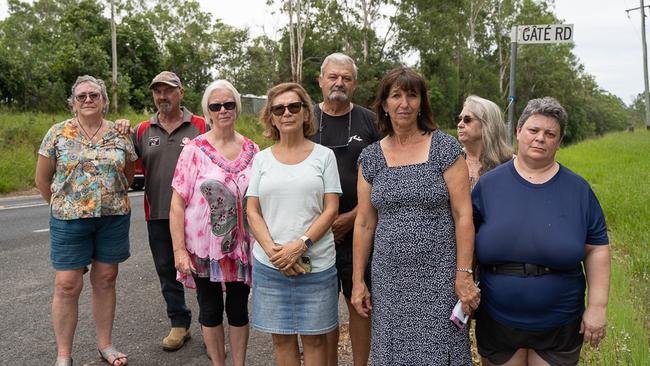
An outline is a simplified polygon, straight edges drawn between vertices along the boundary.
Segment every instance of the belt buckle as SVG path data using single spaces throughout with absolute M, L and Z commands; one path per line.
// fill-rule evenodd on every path
M 530 275 L 536 276 L 538 275 L 537 270 L 537 266 L 533 264 L 525 263 L 524 266 L 524 272 L 525 276 L 532 276 Z

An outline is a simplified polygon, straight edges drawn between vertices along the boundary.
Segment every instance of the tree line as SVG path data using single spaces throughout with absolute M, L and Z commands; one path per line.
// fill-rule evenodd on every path
M 405 55 L 417 61 L 415 67 L 428 81 L 434 116 L 441 127 L 453 127 L 465 96 L 475 94 L 493 100 L 505 110 L 510 62 L 510 28 L 516 24 L 553 24 L 562 22 L 553 13 L 553 1 L 546 0 L 266 0 L 288 20 L 278 35 L 252 36 L 249 29 L 230 26 L 201 9 L 195 0 L 116 0 L 119 107 L 137 110 L 154 109 L 148 84 L 160 70 L 172 70 L 180 76 L 186 87 L 185 103 L 197 112 L 204 87 L 215 78 L 227 78 L 244 94 L 264 95 L 269 87 L 279 82 L 292 80 L 301 82 L 316 100 L 321 99 L 317 81 L 322 60 L 330 53 L 343 52 L 356 59 L 359 70 L 359 85 L 354 95 L 355 103 L 370 105 L 379 81 L 386 71 L 402 63 Z M 65 109 L 70 87 L 78 75 L 91 74 L 107 81 L 111 80 L 111 21 L 104 11 L 111 2 L 94 0 L 36 0 L 31 3 L 8 0 L 8 15 L 0 24 L 0 104 L 5 110 L 58 112 Z M 623 129 L 638 118 L 639 106 L 627 107 L 621 99 L 599 87 L 593 76 L 588 74 L 572 52 L 572 44 L 521 46 L 518 51 L 517 96 L 517 117 L 529 99 L 547 95 L 556 97 L 567 109 L 570 119 L 565 142 L 569 143 L 610 131 Z

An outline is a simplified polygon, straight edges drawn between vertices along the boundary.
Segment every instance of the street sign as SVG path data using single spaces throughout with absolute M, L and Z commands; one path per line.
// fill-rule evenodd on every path
M 522 44 L 562 43 L 567 43 L 572 42 L 573 30 L 573 24 L 555 24 L 551 25 L 521 25 L 517 26 L 517 43 Z

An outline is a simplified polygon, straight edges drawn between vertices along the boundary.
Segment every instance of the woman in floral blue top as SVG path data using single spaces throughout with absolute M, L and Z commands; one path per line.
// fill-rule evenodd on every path
M 123 366 L 128 364 L 128 357 L 114 348 L 111 337 L 116 301 L 115 287 L 119 264 L 129 257 L 129 238 L 130 206 L 127 192 L 134 174 L 134 161 L 138 158 L 130 140 L 117 132 L 113 122 L 104 119 L 109 103 L 105 85 L 102 81 L 88 75 L 79 77 L 73 86 L 69 101 L 75 117 L 52 126 L 44 138 L 40 147 L 36 171 L 36 185 L 44 199 L 50 203 L 51 213 L 50 226 L 52 266 L 56 270 L 52 308 L 52 319 L 58 350 L 56 366 L 72 365 L 71 351 L 78 315 L 78 301 L 83 285 L 83 276 L 89 264 L 92 290 L 92 300 L 98 350 L 102 358 L 112 365 Z

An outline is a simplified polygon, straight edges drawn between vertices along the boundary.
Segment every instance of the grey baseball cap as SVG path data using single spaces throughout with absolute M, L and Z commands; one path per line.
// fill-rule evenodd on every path
M 183 87 L 179 77 L 174 73 L 170 71 L 163 71 L 154 78 L 150 84 L 149 88 L 152 89 L 155 84 L 159 83 L 163 83 L 178 88 Z

